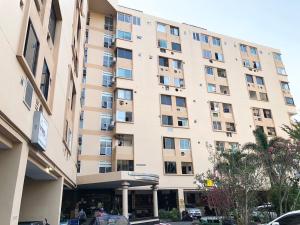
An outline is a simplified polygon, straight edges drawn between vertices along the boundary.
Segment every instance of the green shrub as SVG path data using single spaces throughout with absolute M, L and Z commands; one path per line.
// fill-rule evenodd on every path
M 163 210 L 164 209 L 159 210 L 159 218 L 162 219 L 174 221 L 179 221 L 180 219 L 180 213 L 178 209 L 174 208 L 173 209 L 169 211 Z

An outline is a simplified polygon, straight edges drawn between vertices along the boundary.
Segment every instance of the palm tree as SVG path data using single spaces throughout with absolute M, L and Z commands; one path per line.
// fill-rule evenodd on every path
M 290 138 L 294 139 L 295 140 L 300 141 L 300 121 L 295 121 L 295 122 L 291 124 L 291 126 L 285 125 L 284 124 L 282 128 L 288 135 L 289 133 Z
M 270 181 L 271 187 L 275 186 L 273 185 L 277 183 L 278 183 L 279 178 L 276 173 L 275 171 L 274 173 L 273 167 L 272 152 L 274 149 L 275 144 L 283 140 L 283 139 L 279 137 L 275 137 L 269 140 L 267 136 L 261 128 L 257 128 L 257 129 L 253 131 L 253 133 L 255 137 L 256 143 L 252 143 L 250 142 L 245 144 L 245 145 L 241 148 L 245 150 L 249 150 L 253 151 L 253 153 L 257 154 L 259 160 L 264 169 L 264 170 Z

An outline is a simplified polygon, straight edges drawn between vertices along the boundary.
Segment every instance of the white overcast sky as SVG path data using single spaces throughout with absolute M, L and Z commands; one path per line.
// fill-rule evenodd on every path
M 179 22 L 184 22 L 205 28 L 211 31 L 242 39 L 280 49 L 282 53 L 282 57 L 289 77 L 290 85 L 293 96 L 298 109 L 300 109 L 300 16 L 300 0 L 253 0 L 249 1 L 243 0 L 119 0 L 119 4 L 125 6 L 143 11 L 144 13 L 160 17 Z

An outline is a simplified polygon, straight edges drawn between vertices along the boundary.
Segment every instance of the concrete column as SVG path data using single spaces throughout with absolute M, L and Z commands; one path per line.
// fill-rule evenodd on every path
M 19 218 L 19 213 L 21 202 L 23 187 L 24 180 L 28 155 L 28 146 L 26 142 L 14 145 L 11 149 L 0 149 L 0 175 L 1 179 L 0 184 L 0 224 L 11 225 L 17 225 Z
M 25 178 L 22 200 L 19 221 L 33 221 L 38 220 L 36 221 L 44 220 L 44 218 L 47 218 L 49 224 L 53 225 L 57 225 L 59 224 L 61 208 L 62 196 L 64 179 L 61 177 L 56 180 L 33 180 L 29 178 Z
M 153 193 L 153 213 L 154 217 L 158 218 L 158 198 L 157 193 L 158 187 L 157 185 L 153 185 L 152 187 Z
M 184 190 L 182 189 L 178 189 L 178 208 L 181 214 L 185 209 L 185 205 L 184 196 Z
M 126 217 L 127 219 L 128 217 L 128 191 L 129 183 L 127 182 L 123 182 L 122 185 L 122 215 Z

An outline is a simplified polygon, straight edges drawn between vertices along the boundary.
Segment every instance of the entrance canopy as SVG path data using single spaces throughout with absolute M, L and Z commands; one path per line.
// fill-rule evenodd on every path
M 77 176 L 77 185 L 81 188 L 120 188 L 124 182 L 128 182 L 130 185 L 130 187 L 154 185 L 157 185 L 159 182 L 159 176 L 154 174 L 143 173 L 139 173 L 127 171 L 117 171 L 119 172 L 102 173 L 90 175 Z

